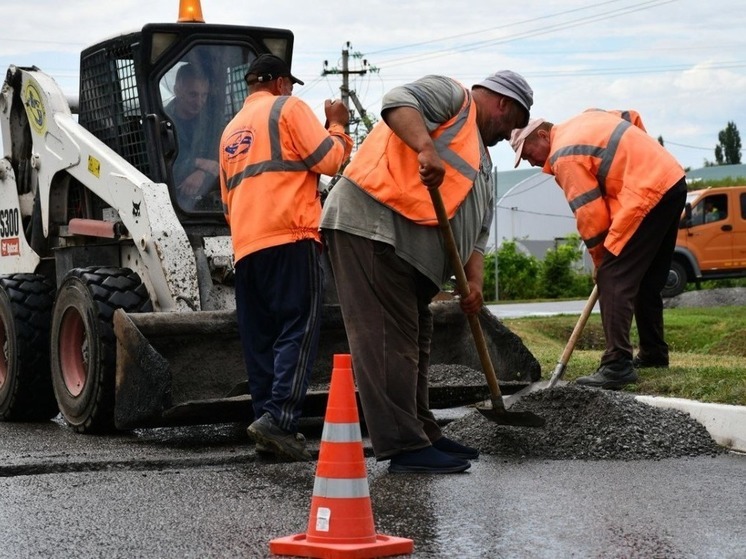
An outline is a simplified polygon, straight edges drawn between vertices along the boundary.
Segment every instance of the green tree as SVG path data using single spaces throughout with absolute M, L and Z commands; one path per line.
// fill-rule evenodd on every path
M 718 135 L 719 142 L 715 149 L 715 158 L 718 165 L 741 164 L 741 141 L 739 132 L 734 122 L 729 121 L 725 129 L 721 130 Z
M 540 287 L 542 296 L 548 298 L 564 298 L 580 296 L 586 296 L 591 289 L 592 277 L 580 270 L 576 263 L 582 262 L 582 253 L 579 235 L 574 233 L 553 249 L 548 250 L 541 264 Z
M 498 280 L 499 300 L 532 299 L 539 297 L 539 276 L 540 264 L 536 258 L 519 251 L 515 242 L 504 240 L 497 253 L 498 263 Z M 485 271 L 483 291 L 487 299 L 493 297 L 495 292 L 495 283 L 494 264 L 495 252 L 485 254 Z

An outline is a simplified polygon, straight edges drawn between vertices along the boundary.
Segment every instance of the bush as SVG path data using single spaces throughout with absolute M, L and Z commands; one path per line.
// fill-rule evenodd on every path
M 543 297 L 553 299 L 557 298 L 586 297 L 592 288 L 592 277 L 577 270 L 575 264 L 582 261 L 583 254 L 581 249 L 579 236 L 573 235 L 553 249 L 548 250 L 541 264 L 541 292 Z
M 515 241 L 504 241 L 497 253 L 499 300 L 532 299 L 540 296 L 537 279 L 539 274 L 540 264 L 535 257 L 522 253 L 518 250 Z M 485 275 L 484 288 L 485 298 L 492 298 L 495 293 L 495 252 L 485 255 Z
M 514 241 L 504 240 L 497 253 L 499 300 L 527 300 L 540 298 L 549 299 L 579 297 L 587 297 L 593 284 L 591 276 L 578 270 L 582 256 L 579 237 L 573 236 L 555 248 L 548 251 L 542 261 L 533 256 L 521 252 Z M 485 254 L 484 275 L 484 300 L 492 300 L 495 296 L 495 252 Z

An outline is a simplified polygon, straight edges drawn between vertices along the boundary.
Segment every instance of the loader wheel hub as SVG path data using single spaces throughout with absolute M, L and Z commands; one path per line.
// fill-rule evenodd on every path
M 87 378 L 88 362 L 88 342 L 82 318 L 75 309 L 70 308 L 65 312 L 60 329 L 60 362 L 63 380 L 68 391 L 74 397 L 79 396 L 83 390 Z

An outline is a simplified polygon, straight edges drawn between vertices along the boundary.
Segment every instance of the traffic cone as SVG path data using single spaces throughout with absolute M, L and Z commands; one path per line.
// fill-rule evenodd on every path
M 413 540 L 376 534 L 369 491 L 351 364 L 351 355 L 335 353 L 330 388 L 317 466 L 307 533 L 270 540 L 270 551 L 274 554 L 329 559 L 365 559 L 413 553 Z

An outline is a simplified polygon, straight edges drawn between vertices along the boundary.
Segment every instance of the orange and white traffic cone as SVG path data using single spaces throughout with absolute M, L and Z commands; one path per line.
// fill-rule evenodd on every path
M 365 559 L 413 553 L 413 540 L 376 534 L 369 491 L 351 363 L 351 356 L 347 354 L 335 354 L 329 394 L 312 498 L 310 516 L 306 533 L 270 540 L 270 551 L 274 554 L 329 559 Z

